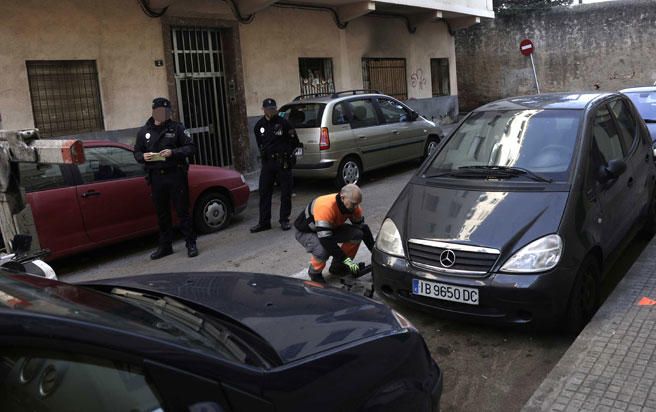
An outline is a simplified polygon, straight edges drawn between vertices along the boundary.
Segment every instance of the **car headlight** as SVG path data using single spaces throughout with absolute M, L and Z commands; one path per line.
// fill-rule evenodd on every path
M 510 258 L 506 262 L 500 270 L 504 272 L 521 273 L 531 273 L 547 271 L 555 267 L 558 263 L 562 255 L 562 241 L 560 236 L 556 234 L 552 234 L 541 238 L 532 242 L 521 249 Z
M 381 251 L 387 254 L 400 257 L 404 257 L 404 252 L 401 237 L 392 219 L 386 218 L 382 225 L 376 241 L 376 248 Z

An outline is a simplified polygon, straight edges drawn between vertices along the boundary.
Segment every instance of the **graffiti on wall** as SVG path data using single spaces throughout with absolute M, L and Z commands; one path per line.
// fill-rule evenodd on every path
M 423 70 L 420 68 L 411 74 L 411 84 L 412 88 L 418 88 L 422 91 L 427 82 L 426 78 L 424 76 Z

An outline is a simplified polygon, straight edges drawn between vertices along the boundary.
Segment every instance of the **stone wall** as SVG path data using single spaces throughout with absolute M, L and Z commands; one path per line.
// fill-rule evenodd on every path
M 456 38 L 457 81 L 461 109 L 470 110 L 480 105 L 500 98 L 536 93 L 535 83 L 529 58 L 519 54 L 519 42 L 525 38 L 531 39 L 535 46 L 534 60 L 541 92 L 584 91 L 596 90 L 611 91 L 633 86 L 652 85 L 656 80 L 656 65 L 653 60 L 656 49 L 656 0 L 618 0 L 617 1 L 557 8 L 544 12 L 529 13 L 511 17 L 498 16 L 497 18 L 458 32 Z

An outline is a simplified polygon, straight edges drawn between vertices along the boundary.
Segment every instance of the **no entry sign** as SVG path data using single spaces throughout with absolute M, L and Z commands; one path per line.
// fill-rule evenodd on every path
M 525 56 L 529 56 L 533 53 L 534 49 L 534 46 L 531 40 L 527 39 L 525 39 L 520 42 L 520 52 Z

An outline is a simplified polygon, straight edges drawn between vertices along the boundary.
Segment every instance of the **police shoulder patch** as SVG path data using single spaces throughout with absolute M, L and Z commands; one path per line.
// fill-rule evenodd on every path
M 185 129 L 184 132 L 185 136 L 190 139 L 191 139 L 191 133 L 189 129 Z

